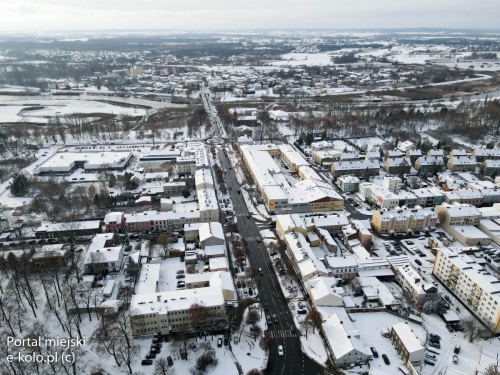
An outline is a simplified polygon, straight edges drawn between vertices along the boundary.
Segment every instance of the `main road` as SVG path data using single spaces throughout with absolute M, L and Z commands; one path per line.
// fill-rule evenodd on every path
M 267 326 L 268 333 L 274 342 L 270 351 L 269 360 L 270 374 L 284 375 L 323 374 L 326 369 L 302 353 L 299 335 L 291 333 L 291 327 L 294 323 L 293 317 L 289 309 L 288 304 L 280 288 L 277 277 L 271 264 L 267 249 L 263 243 L 259 241 L 260 234 L 255 222 L 251 217 L 248 219 L 249 212 L 242 194 L 237 194 L 241 187 L 237 180 L 233 169 L 229 169 L 231 165 L 227 157 L 219 149 L 218 158 L 222 169 L 229 172 L 225 174 L 226 184 L 229 190 L 239 231 L 243 238 L 247 239 L 250 250 L 248 256 L 249 261 L 252 266 L 263 270 L 263 276 L 260 276 L 261 284 L 258 290 L 260 301 L 268 303 L 270 310 L 262 312 L 262 320 L 267 315 L 278 314 L 279 323 Z M 280 358 L 277 351 L 278 345 L 282 345 L 284 349 L 284 355 Z

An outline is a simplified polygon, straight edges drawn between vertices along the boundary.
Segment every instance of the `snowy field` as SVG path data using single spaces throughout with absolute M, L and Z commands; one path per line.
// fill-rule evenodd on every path
M 47 117 L 64 116 L 79 113 L 86 114 L 99 113 L 134 116 L 142 116 L 147 112 L 143 109 L 131 108 L 116 106 L 111 104 L 89 100 L 68 100 L 46 99 L 33 99 L 31 100 L 23 100 L 7 101 L 1 102 L 0 109 L 0 122 L 16 122 L 25 121 L 41 123 L 47 122 Z M 24 109 L 32 107 L 41 107 L 41 108 L 27 111 Z

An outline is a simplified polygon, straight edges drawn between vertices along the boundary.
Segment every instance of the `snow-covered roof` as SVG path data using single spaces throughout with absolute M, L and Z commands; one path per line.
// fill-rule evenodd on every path
M 96 230 L 100 228 L 101 224 L 100 220 L 94 220 L 90 221 L 80 221 L 76 222 L 56 223 L 43 222 L 36 230 L 36 232 L 56 232 L 72 230 L 78 231 L 81 230 L 95 229 Z
M 209 259 L 209 266 L 210 270 L 213 270 L 228 269 L 228 263 L 225 257 L 215 257 Z
M 159 280 L 160 272 L 160 263 L 146 263 L 148 264 L 143 264 L 141 269 L 139 278 L 136 283 L 135 294 L 141 294 L 154 293 L 156 292 L 157 284 Z
M 330 347 L 335 357 L 336 358 L 340 359 L 355 350 L 370 357 L 372 354 L 364 342 L 360 337 L 359 332 L 355 330 L 351 323 L 348 319 L 341 321 L 339 318 L 338 314 L 332 314 L 323 324 L 323 328 Z
M 342 302 L 343 288 L 336 286 L 336 279 L 331 277 L 320 277 L 309 280 L 309 292 L 316 305 L 321 306 L 321 305 L 334 306 L 341 306 L 344 304 Z M 329 296 L 334 297 L 329 299 L 329 302 L 326 302 L 326 300 L 320 301 L 324 298 Z
M 208 239 L 213 237 L 224 240 L 224 235 L 223 231 L 222 224 L 218 222 L 211 222 L 207 223 L 203 223 L 200 227 L 199 230 L 199 234 L 200 242 L 205 241 Z
M 394 325 L 393 324 L 392 328 L 396 333 L 404 346 L 410 354 L 413 353 L 424 350 L 424 347 L 414 333 L 410 326 L 406 323 L 398 323 Z
M 54 244 L 50 245 L 45 245 L 40 248 L 35 250 L 35 252 L 32 257 L 32 259 L 46 258 L 51 257 L 55 257 L 64 256 L 68 251 L 68 249 L 66 244 Z
M 106 214 L 104 219 L 104 223 L 107 224 L 114 222 L 117 223 L 121 223 L 122 218 L 124 213 L 122 212 L 110 212 Z

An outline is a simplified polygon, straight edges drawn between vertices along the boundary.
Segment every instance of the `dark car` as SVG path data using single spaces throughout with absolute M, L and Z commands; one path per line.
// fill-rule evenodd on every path
M 167 358 L 167 362 L 168 366 L 173 366 L 173 360 L 171 356 L 168 356 Z
M 440 349 L 440 344 L 437 342 L 430 341 L 429 344 L 429 346 L 439 349 Z
M 295 325 L 294 325 L 290 327 L 291 333 L 295 335 L 297 331 Z
M 297 312 L 298 314 L 303 315 L 307 314 L 307 310 L 305 309 L 299 309 Z
M 266 315 L 266 320 L 268 325 L 272 325 L 273 323 L 272 318 L 271 320 L 271 315 Z
M 419 265 L 420 266 L 422 266 L 422 262 L 418 259 L 415 259 L 415 263 Z
M 450 332 L 454 332 L 454 330 L 451 325 L 446 325 L 447 330 Z
M 154 343 L 159 343 L 164 342 L 164 338 L 160 336 L 155 336 L 152 341 Z
M 441 337 L 438 335 L 431 333 L 429 334 L 431 335 L 429 335 L 431 339 L 435 340 L 439 340 L 437 341 L 441 340 Z
M 460 350 L 460 345 L 456 345 L 454 349 L 454 353 L 457 354 L 459 354 Z
M 222 343 L 223 344 L 222 338 L 218 338 L 217 345 L 218 347 L 222 347 Z
M 149 353 L 146 355 L 146 359 L 152 359 L 156 358 L 156 354 L 154 353 Z
M 273 256 L 279 254 L 275 251 L 274 251 L 270 253 L 270 256 Z
M 382 359 L 383 357 L 384 362 L 386 365 L 390 365 L 390 362 L 387 356 L 385 355 L 387 354 L 382 354 Z
M 270 307 L 269 309 L 269 304 L 266 302 L 264 302 L 264 309 L 265 311 L 269 311 Z
M 229 339 L 226 335 L 224 338 L 224 346 L 227 346 L 229 343 Z
M 153 363 L 154 362 L 150 359 L 144 359 L 143 361 L 142 359 L 141 365 L 152 365 Z
M 374 347 L 370 347 L 371 352 L 372 351 L 374 358 L 378 358 L 379 356 L 377 351 Z
M 432 366 L 435 366 L 435 363 L 432 361 L 428 359 L 426 359 L 425 358 L 424 363 Z
M 176 274 L 176 279 L 181 279 L 185 278 L 185 275 L 183 274 L 178 274 L 177 276 Z
M 277 314 L 273 314 L 273 319 L 275 324 L 278 324 L 279 322 Z

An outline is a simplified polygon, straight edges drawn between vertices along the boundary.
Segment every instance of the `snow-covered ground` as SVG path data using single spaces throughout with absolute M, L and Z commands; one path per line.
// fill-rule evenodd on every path
M 97 101 L 87 100 L 68 100 L 46 99 L 33 99 L 31 100 L 5 101 L 0 108 L 0 116 L 1 122 L 17 122 L 21 121 L 38 122 L 47 122 L 47 117 L 64 116 L 79 113 L 85 114 L 100 113 L 134 116 L 142 116 L 147 112 L 143 109 L 123 107 Z M 35 109 L 27 111 L 22 110 L 31 107 L 40 107 L 40 109 Z

